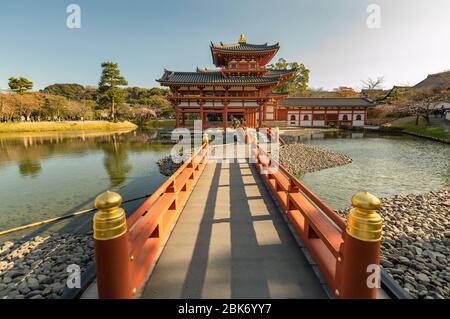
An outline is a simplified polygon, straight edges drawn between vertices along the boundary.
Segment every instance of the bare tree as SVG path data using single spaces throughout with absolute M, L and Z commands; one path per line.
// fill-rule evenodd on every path
M 370 78 L 370 77 L 366 80 L 362 80 L 363 85 L 362 89 L 367 90 L 369 90 L 382 89 L 382 85 L 384 82 L 384 77 L 382 76 L 380 77 L 378 77 L 375 79 Z

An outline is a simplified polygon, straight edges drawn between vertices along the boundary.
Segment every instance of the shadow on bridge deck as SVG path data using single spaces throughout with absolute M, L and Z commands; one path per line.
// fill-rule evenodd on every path
M 208 163 L 178 221 L 143 291 L 142 298 L 327 298 L 326 293 L 285 222 L 255 169 L 245 161 L 241 163 Z

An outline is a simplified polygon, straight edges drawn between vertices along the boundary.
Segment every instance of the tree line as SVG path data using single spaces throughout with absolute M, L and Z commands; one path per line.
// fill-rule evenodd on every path
M 152 88 L 126 87 L 129 82 L 121 75 L 117 64 L 109 61 L 103 63 L 101 76 L 97 87 L 83 86 L 79 84 L 53 84 L 38 92 L 30 92 L 33 88 L 33 82 L 25 77 L 10 77 L 8 83 L 12 94 L 0 94 L 0 121 L 49 121 L 106 119 L 114 121 L 123 120 L 134 120 L 140 123 L 151 118 L 172 118 L 174 113 L 173 107 L 166 97 L 168 90 L 156 87 Z

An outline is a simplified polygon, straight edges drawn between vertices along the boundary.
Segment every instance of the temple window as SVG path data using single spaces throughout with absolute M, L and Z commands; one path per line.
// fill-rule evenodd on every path
M 309 116 L 308 115 L 304 115 L 303 118 L 304 121 L 308 121 L 309 120 Z
M 362 119 L 361 115 L 358 114 L 356 117 L 357 122 L 358 121 L 361 121 Z
M 348 116 L 347 115 L 343 115 L 343 119 L 341 120 L 345 121 L 348 121 Z
M 313 120 L 324 120 L 325 118 L 324 119 L 324 114 L 313 114 Z

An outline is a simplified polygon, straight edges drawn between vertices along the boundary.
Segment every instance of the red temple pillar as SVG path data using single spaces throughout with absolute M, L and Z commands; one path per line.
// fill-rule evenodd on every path
M 261 103 L 259 106 L 259 113 L 258 126 L 261 127 L 262 127 L 263 115 L 263 106 Z
M 228 126 L 228 111 L 227 104 L 225 104 L 224 109 L 223 121 L 224 127 L 224 128 L 225 133 Z
M 202 126 L 202 130 L 206 129 L 205 128 L 206 123 L 205 122 L 205 118 L 204 114 L 203 103 L 201 103 L 200 106 L 200 117 Z
M 178 107 L 175 107 L 175 113 L 176 111 L 175 118 L 175 122 L 176 120 L 175 126 L 176 128 L 180 127 L 179 119 L 180 111 Z

